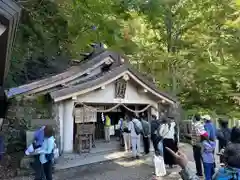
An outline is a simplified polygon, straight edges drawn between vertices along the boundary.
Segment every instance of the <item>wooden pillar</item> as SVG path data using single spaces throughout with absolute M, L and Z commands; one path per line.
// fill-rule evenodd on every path
M 68 152 L 69 153 L 73 152 L 73 143 L 74 125 L 73 110 L 74 106 L 74 102 L 73 100 L 69 100 L 64 103 L 64 112 L 63 129 L 63 140 L 64 140 L 63 144 L 64 148 L 64 152 Z

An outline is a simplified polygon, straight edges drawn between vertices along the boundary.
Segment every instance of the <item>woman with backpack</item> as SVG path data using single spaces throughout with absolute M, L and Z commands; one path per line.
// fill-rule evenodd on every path
M 44 131 L 44 140 L 40 150 L 36 152 L 40 154 L 39 159 L 43 167 L 44 174 L 46 178 L 46 180 L 52 180 L 52 173 L 53 163 L 54 155 L 55 139 L 53 135 L 53 128 L 50 126 L 45 126 Z
M 141 134 L 143 127 L 142 129 L 142 125 L 140 121 L 137 116 L 138 115 L 133 114 L 133 118 L 132 119 L 129 123 L 128 125 L 128 129 L 130 133 L 131 139 L 132 148 L 133 158 L 139 159 L 140 149 L 140 132 Z
M 174 158 L 166 149 L 166 147 L 170 148 L 172 151 L 177 152 L 178 150 L 177 143 L 176 145 L 175 138 L 175 129 L 176 123 L 173 121 L 167 118 L 163 118 L 162 123 L 162 125 L 160 127 L 159 133 L 162 138 L 163 138 L 163 147 L 164 157 L 164 161 L 167 166 L 168 164 L 171 169 L 175 163 Z

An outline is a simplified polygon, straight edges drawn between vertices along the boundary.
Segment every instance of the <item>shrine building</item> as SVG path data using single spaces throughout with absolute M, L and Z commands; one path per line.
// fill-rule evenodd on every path
M 150 117 L 152 113 L 158 116 L 162 112 L 166 113 L 176 107 L 177 101 L 172 97 L 158 89 L 153 80 L 137 70 L 132 66 L 126 57 L 114 52 L 104 49 L 99 45 L 95 45 L 93 52 L 88 54 L 76 65 L 59 74 L 21 86 L 7 90 L 6 93 L 11 102 L 6 119 L 11 122 L 13 118 L 18 119 L 13 122 L 23 125 L 32 131 L 41 126 L 50 124 L 54 126 L 56 134 L 56 139 L 61 153 L 84 152 L 83 150 L 94 151 L 94 148 L 85 146 L 83 142 L 88 141 L 92 146 L 93 142 L 98 149 L 98 142 L 103 142 L 104 136 L 104 125 L 102 119 L 102 114 L 108 114 L 111 120 L 111 141 L 117 142 L 116 137 L 116 131 L 118 122 L 120 117 L 124 117 L 124 113 L 128 111 L 135 112 L 145 112 Z

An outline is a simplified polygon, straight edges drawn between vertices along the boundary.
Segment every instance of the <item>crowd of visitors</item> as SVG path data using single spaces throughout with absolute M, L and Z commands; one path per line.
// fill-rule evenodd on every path
M 124 135 L 125 149 L 127 152 L 132 148 L 133 158 L 139 158 L 140 148 L 140 140 L 142 136 L 144 147 L 144 153 L 149 154 L 150 142 L 151 139 L 155 152 L 155 156 L 154 160 L 163 161 L 165 165 L 163 167 L 160 162 L 154 164 L 161 167 L 161 172 L 157 174 L 164 177 L 166 174 L 165 166 L 169 166 L 171 169 L 176 163 L 182 168 L 181 175 L 184 180 L 198 180 L 204 176 L 206 180 L 228 180 L 240 180 L 240 129 L 236 127 L 232 129 L 228 128 L 228 120 L 219 119 L 220 128 L 217 130 L 209 115 L 201 116 L 197 114 L 193 119 L 191 132 L 190 136 L 192 144 L 195 163 L 197 171 L 195 175 L 189 166 L 187 158 L 183 153 L 178 151 L 178 140 L 177 135 L 178 131 L 176 127 L 176 123 L 173 118 L 163 116 L 158 119 L 153 115 L 151 120 L 149 122 L 144 115 L 138 116 L 137 115 L 127 116 L 123 130 Z M 219 145 L 218 149 L 222 166 L 219 170 L 216 170 L 216 158 L 215 160 L 216 142 L 217 138 L 219 141 Z M 131 146 L 129 146 L 129 142 L 131 142 Z M 129 136 L 125 135 L 129 133 Z
M 189 177 L 185 177 L 185 179 L 198 179 L 203 176 L 202 171 L 202 165 L 204 169 L 204 175 L 206 180 L 216 180 L 220 179 L 225 180 L 240 180 L 240 129 L 237 127 L 235 127 L 231 130 L 228 126 L 228 121 L 221 119 L 219 121 L 220 127 L 217 131 L 212 121 L 210 116 L 206 115 L 201 118 L 200 115 L 195 115 L 192 124 L 191 137 L 192 141 L 194 158 L 197 172 L 195 176 L 190 171 L 190 169 L 187 169 Z M 216 166 L 215 151 L 216 143 L 216 139 L 220 140 L 219 141 L 219 147 L 218 147 L 220 158 L 220 162 L 223 163 L 221 168 L 215 172 Z
M 140 146 L 141 138 L 143 143 L 144 149 L 144 153 L 147 154 L 150 152 L 150 142 L 151 140 L 155 151 L 155 156 L 154 160 L 164 161 L 157 164 L 163 164 L 161 167 L 162 173 L 159 173 L 163 176 L 166 175 L 165 166 L 166 165 L 172 168 L 176 163 L 173 155 L 165 149 L 167 148 L 171 149 L 174 153 L 178 151 L 178 142 L 177 127 L 174 118 L 168 117 L 161 117 L 161 119 L 157 119 L 155 115 L 152 115 L 151 120 L 147 119 L 147 117 L 144 113 L 140 115 L 134 114 L 129 114 L 123 119 L 121 118 L 119 122 L 120 128 L 122 132 L 122 136 L 124 140 L 125 147 L 125 151 L 129 151 L 132 149 L 133 159 L 138 159 L 140 156 Z
M 119 122 L 123 145 L 125 146 L 125 151 L 129 152 L 131 149 L 134 159 L 140 158 L 140 141 L 143 140 L 144 149 L 144 153 L 147 154 L 150 152 L 150 141 L 152 142 L 155 152 L 154 158 L 155 164 L 155 172 L 157 176 L 166 176 L 166 166 L 172 167 L 177 164 L 182 168 L 180 175 L 185 180 L 199 180 L 203 175 L 203 171 L 206 180 L 240 180 L 240 130 L 238 127 L 228 128 L 228 120 L 219 119 L 220 128 L 217 130 L 212 121 L 209 115 L 202 116 L 198 115 L 194 116 L 192 123 L 191 135 L 189 136 L 191 139 L 193 149 L 193 153 L 197 172 L 194 174 L 189 165 L 186 155 L 178 150 L 178 130 L 174 118 L 163 116 L 158 119 L 153 114 L 150 121 L 145 114 L 128 114 L 125 118 L 121 118 Z M 55 153 L 54 150 L 56 148 L 53 130 L 53 128 L 49 126 L 44 126 L 35 132 L 33 142 L 26 151 L 26 155 L 33 155 L 35 160 L 32 166 L 36 173 L 35 176 L 35 180 L 40 180 L 44 177 L 48 180 L 52 180 L 52 170 Z M 221 168 L 215 171 L 216 167 L 215 153 L 216 145 L 216 139 L 219 139 L 219 148 L 220 162 L 224 164 Z M 109 142 L 109 137 L 105 139 Z M 104 134 L 108 136 L 109 132 Z

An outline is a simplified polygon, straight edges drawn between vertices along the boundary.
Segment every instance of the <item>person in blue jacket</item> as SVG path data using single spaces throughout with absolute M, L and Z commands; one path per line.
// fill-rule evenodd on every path
M 205 115 L 201 118 L 205 121 L 204 127 L 207 132 L 209 136 L 209 139 L 212 141 L 216 140 L 216 128 L 212 121 L 211 122 L 211 117 L 209 115 Z

